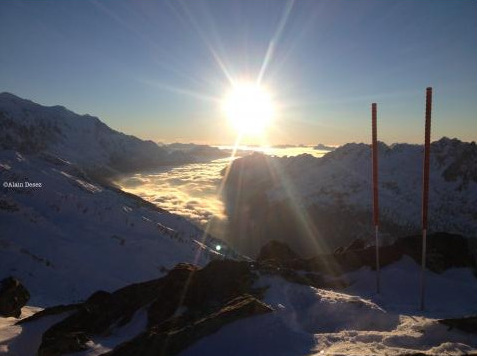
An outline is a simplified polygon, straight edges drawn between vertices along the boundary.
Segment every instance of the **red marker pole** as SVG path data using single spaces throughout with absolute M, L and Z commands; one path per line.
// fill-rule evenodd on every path
M 379 211 L 378 188 L 378 156 L 377 133 L 377 104 L 372 102 L 372 166 L 373 188 L 373 221 L 375 229 L 376 260 L 376 290 L 379 295 L 380 292 L 380 275 L 379 252 Z
M 431 120 L 432 96 L 432 88 L 428 87 L 426 90 L 426 101 L 425 124 L 425 142 L 424 151 L 423 174 L 422 210 L 422 262 L 421 271 L 420 294 L 420 310 L 424 310 L 425 306 L 425 281 L 426 259 L 426 245 L 428 222 L 428 209 L 429 187 L 430 156 L 430 142 Z

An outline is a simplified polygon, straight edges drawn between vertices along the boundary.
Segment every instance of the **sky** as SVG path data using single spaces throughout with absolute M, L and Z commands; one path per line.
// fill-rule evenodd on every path
M 446 136 L 468 141 L 477 141 L 477 1 L 429 0 L 303 0 L 155 1 L 145 0 L 61 1 L 57 0 L 33 1 L 2 0 L 0 6 L 0 92 L 6 91 L 45 105 L 62 105 L 78 113 L 97 116 L 114 129 L 159 142 L 190 142 L 216 144 L 233 144 L 237 135 L 224 115 L 222 102 L 233 81 L 259 81 L 269 91 L 275 106 L 273 121 L 263 138 L 244 138 L 245 143 L 290 144 L 342 144 L 348 142 L 370 142 L 370 104 L 378 103 L 378 138 L 387 143 L 399 142 L 420 143 L 424 139 L 425 87 L 433 86 L 433 109 L 432 140 Z

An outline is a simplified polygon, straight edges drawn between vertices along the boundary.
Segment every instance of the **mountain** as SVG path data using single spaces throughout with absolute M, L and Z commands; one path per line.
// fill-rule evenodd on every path
M 224 191 L 225 204 L 229 218 L 229 242 L 243 253 L 254 255 L 268 239 L 284 240 L 301 253 L 310 255 L 332 251 L 339 246 L 345 245 L 356 238 L 363 238 L 370 244 L 374 235 L 371 219 L 372 200 L 371 185 L 371 150 L 369 145 L 352 143 L 342 146 L 320 158 L 304 155 L 293 157 L 269 157 L 257 154 L 238 159 L 232 163 Z M 455 139 L 443 138 L 431 144 L 430 206 L 429 223 L 429 232 L 442 231 L 476 237 L 477 217 L 475 210 L 477 203 L 477 148 L 475 142 L 467 143 Z M 379 151 L 380 232 L 385 244 L 398 236 L 418 234 L 420 230 L 423 146 L 404 144 L 386 145 L 380 142 Z
M 18 97 L 9 93 L 0 93 L 0 149 L 7 149 L 29 154 L 48 153 L 76 164 L 93 175 L 108 176 L 115 174 L 153 168 L 163 165 L 193 161 L 194 159 L 186 155 L 175 155 L 151 141 L 144 141 L 133 136 L 124 134 L 110 128 L 96 117 L 88 115 L 79 115 L 61 106 L 46 107 Z
M 224 244 L 211 238 L 188 221 L 113 187 L 104 179 L 114 174 L 181 162 L 191 157 L 186 155 L 178 157 L 150 141 L 145 141 L 113 130 L 96 118 L 88 115 L 80 116 L 60 106 L 46 107 L 3 92 L 0 96 L 0 176 L 2 184 L 0 199 L 0 279 L 13 275 L 24 283 L 31 292 L 33 305 L 42 306 L 83 299 L 96 290 L 110 290 L 135 282 L 158 277 L 179 262 L 192 262 L 201 266 L 208 261 L 210 254 L 218 255 L 214 248 L 220 243 L 227 250 Z
M 0 177 L 2 182 L 15 182 L 17 187 L 3 187 L 0 196 L 0 279 L 12 275 L 20 279 L 31 292 L 33 305 L 44 306 L 81 300 L 96 290 L 112 290 L 128 284 L 160 276 L 179 262 L 189 262 L 202 265 L 209 261 L 209 254 L 218 255 L 214 248 L 219 242 L 209 237 L 205 237 L 203 231 L 183 218 L 160 209 L 134 196 L 108 186 L 102 185 L 91 179 L 76 166 L 59 158 L 24 155 L 13 151 L 0 151 Z

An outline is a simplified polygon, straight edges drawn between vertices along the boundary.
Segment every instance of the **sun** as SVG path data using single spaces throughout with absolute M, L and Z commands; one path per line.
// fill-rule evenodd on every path
M 223 109 L 227 117 L 231 124 L 238 133 L 242 135 L 259 135 L 263 134 L 273 118 L 274 111 L 274 107 L 271 95 L 265 88 L 254 83 L 243 82 L 233 86 L 229 93 L 225 97 L 223 101 Z

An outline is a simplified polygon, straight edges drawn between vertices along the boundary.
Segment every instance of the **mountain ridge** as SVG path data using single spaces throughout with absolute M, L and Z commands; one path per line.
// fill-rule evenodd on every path
M 47 152 L 72 162 L 91 173 L 101 176 L 108 176 L 166 165 L 181 163 L 194 160 L 186 155 L 169 154 L 169 152 L 152 141 L 145 141 L 131 135 L 124 134 L 109 127 L 97 117 L 88 114 L 80 115 L 61 106 L 44 106 L 27 99 L 23 99 L 10 93 L 0 93 L 0 148 L 19 151 L 25 153 Z

